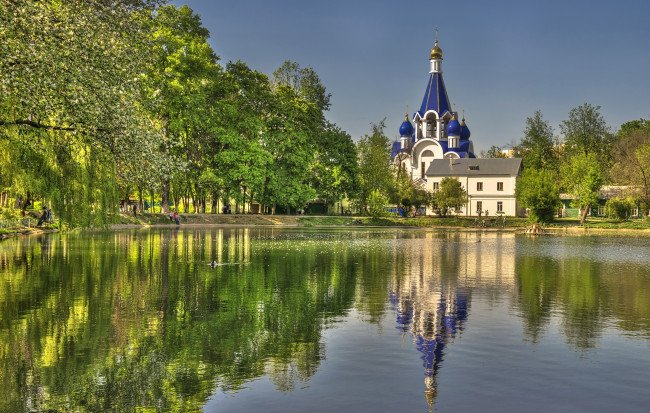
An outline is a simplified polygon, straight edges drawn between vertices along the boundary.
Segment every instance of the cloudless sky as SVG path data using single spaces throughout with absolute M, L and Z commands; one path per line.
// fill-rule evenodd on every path
M 493 145 L 502 146 L 521 140 L 527 117 L 539 109 L 559 135 L 559 125 L 571 109 L 586 102 L 600 106 L 606 122 L 615 130 L 626 121 L 650 117 L 650 0 L 588 1 L 526 1 L 434 1 L 358 0 L 300 1 L 291 0 L 261 1 L 186 0 L 173 2 L 178 5 L 186 4 L 201 16 L 202 23 L 211 33 L 210 43 L 224 66 L 229 61 L 243 60 L 251 68 L 270 75 L 287 59 L 314 68 L 332 98 L 328 118 L 357 139 L 370 132 L 370 124 L 386 119 L 386 135 L 395 140 L 408 103 L 409 117 L 420 107 L 429 77 L 429 55 L 435 39 L 435 26 L 439 27 L 438 40 L 443 53 L 443 76 L 450 100 L 455 101 L 458 113 L 465 107 L 465 115 L 477 153 Z

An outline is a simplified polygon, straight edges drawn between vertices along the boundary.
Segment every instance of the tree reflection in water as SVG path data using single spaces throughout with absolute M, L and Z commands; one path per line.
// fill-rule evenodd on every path
M 367 322 L 380 325 L 392 307 L 403 340 L 410 336 L 423 361 L 426 401 L 432 409 L 437 400 L 443 362 L 464 331 L 469 331 L 470 303 L 507 303 L 523 324 L 523 336 L 534 346 L 555 321 L 569 346 L 583 352 L 598 345 L 604 330 L 613 327 L 645 339 L 650 337 L 650 298 L 645 244 L 628 241 L 612 242 L 605 249 L 588 239 L 533 240 L 502 233 L 414 231 L 293 231 L 269 229 L 177 229 L 125 231 L 28 237 L 0 242 L 0 386 L 5 397 L 0 398 L 0 411 L 80 410 L 85 411 L 127 410 L 199 411 L 214 392 L 238 392 L 254 379 L 267 376 L 278 391 L 292 391 L 311 380 L 325 356 L 324 331 L 354 309 Z M 618 259 L 621 250 L 639 255 L 636 263 Z M 223 265 L 208 266 L 212 259 Z

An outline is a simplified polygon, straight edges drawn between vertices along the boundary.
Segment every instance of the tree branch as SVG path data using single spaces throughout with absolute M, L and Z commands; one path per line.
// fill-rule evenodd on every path
M 3 121 L 0 120 L 0 126 L 9 125 L 25 125 L 30 126 L 35 128 L 52 130 L 61 131 L 75 131 L 77 128 L 68 127 L 64 127 L 52 125 L 47 125 L 36 122 L 29 120 L 4 121 Z

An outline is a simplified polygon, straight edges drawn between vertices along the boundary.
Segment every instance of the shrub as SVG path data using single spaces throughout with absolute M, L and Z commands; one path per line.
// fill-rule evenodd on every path
M 620 199 L 614 198 L 607 201 L 606 206 L 607 215 L 611 218 L 622 220 L 627 220 L 634 206 L 634 202 L 628 199 Z
M 388 202 L 388 198 L 382 194 L 379 190 L 373 190 L 368 198 L 368 202 L 369 214 L 374 218 L 382 217 L 389 215 L 385 208 Z

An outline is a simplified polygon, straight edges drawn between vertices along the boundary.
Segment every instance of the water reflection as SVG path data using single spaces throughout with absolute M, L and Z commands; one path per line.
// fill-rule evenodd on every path
M 422 361 L 412 358 L 423 370 L 425 399 L 430 408 L 439 403 L 444 361 L 460 347 L 474 349 L 483 343 L 460 341 L 464 333 L 477 330 L 474 306 L 507 307 L 522 324 L 522 338 L 538 347 L 556 324 L 569 347 L 582 353 L 598 347 L 605 332 L 613 330 L 643 340 L 650 338 L 650 274 L 644 260 L 614 258 L 625 247 L 632 257 L 647 255 L 648 242 L 610 239 L 605 249 L 600 239 L 530 239 L 503 233 L 414 231 L 302 231 L 240 228 L 207 230 L 173 229 L 28 237 L 0 242 L 0 387 L 7 396 L 0 399 L 0 411 L 85 410 L 90 411 L 147 409 L 167 411 L 199 411 L 215 392 L 238 393 L 259 377 L 267 377 L 279 392 L 295 391 L 311 381 L 326 358 L 324 332 L 343 320 L 353 309 L 366 323 L 381 325 L 389 313 L 404 342 L 409 338 Z M 377 362 L 376 376 L 407 374 L 382 370 Z
M 396 289 L 390 293 L 391 303 L 396 313 L 397 329 L 401 331 L 403 340 L 410 333 L 423 362 L 426 401 L 432 410 L 438 391 L 437 376 L 448 348 L 462 332 L 469 313 L 472 290 L 481 287 L 484 293 L 498 287 L 499 295 L 511 290 L 514 283 L 514 234 L 466 232 L 460 233 L 447 232 L 437 233 L 426 233 L 422 239 L 401 247 L 404 258 L 401 271 L 397 271 L 393 283 Z

